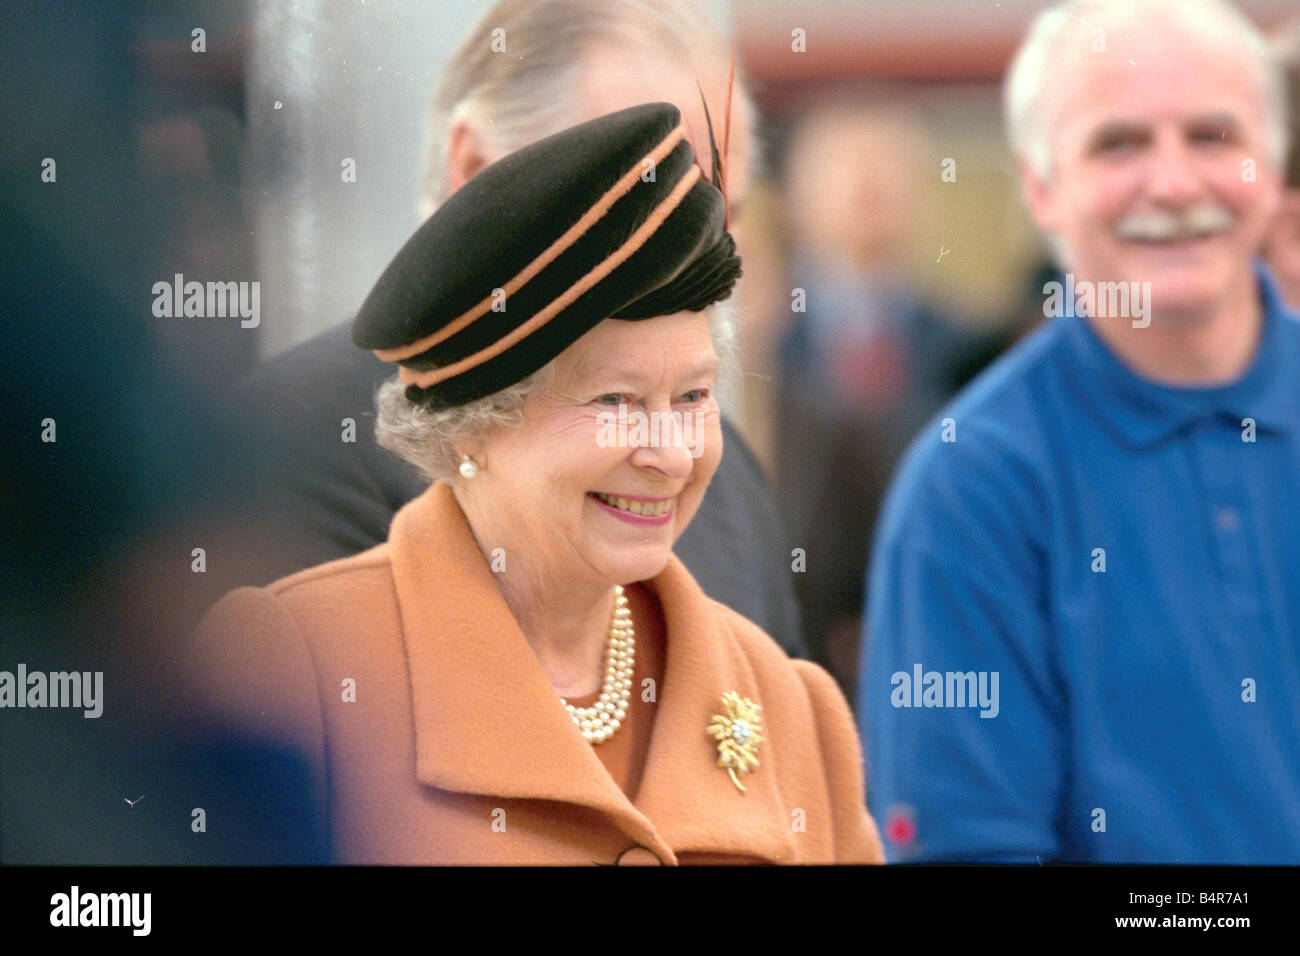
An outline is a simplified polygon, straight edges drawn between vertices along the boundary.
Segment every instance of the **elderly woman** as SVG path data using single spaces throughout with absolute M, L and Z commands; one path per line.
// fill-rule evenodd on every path
M 830 676 L 810 663 L 790 660 L 767 634 L 703 593 L 671 550 L 699 506 L 722 452 L 714 383 L 719 371 L 720 320 L 709 307 L 728 296 L 741 270 L 724 223 L 725 200 L 696 163 L 677 109 L 667 104 L 647 104 L 597 119 L 538 142 L 483 170 L 421 227 L 389 266 L 355 320 L 353 338 L 400 369 L 377 397 L 379 441 L 423 468 L 433 485 L 395 516 L 387 543 L 362 554 L 228 595 L 209 613 L 197 640 L 204 682 L 230 722 L 295 749 L 311 769 L 316 813 L 328 822 L 335 861 L 360 863 L 521 864 L 764 862 L 880 862 L 881 844 L 864 804 L 861 752 L 849 709 Z

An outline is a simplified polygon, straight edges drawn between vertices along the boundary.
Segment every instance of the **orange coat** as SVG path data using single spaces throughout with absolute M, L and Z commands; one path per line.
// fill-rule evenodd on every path
M 705 595 L 676 556 L 651 583 L 665 614 L 667 659 L 644 775 L 635 803 L 628 799 L 578 732 L 508 609 L 448 486 L 437 483 L 395 515 L 388 542 L 353 557 L 305 570 L 263 588 L 238 588 L 213 607 L 194 639 L 201 710 L 234 729 L 288 745 L 306 758 L 313 772 L 315 809 L 328 823 L 336 862 L 398 864 L 582 864 L 625 862 L 884 862 L 880 839 L 865 806 L 861 751 L 850 709 L 830 675 L 812 663 L 789 659 L 774 641 L 749 621 Z M 761 704 L 763 742 L 742 794 L 717 764 L 717 742 L 704 731 L 728 690 Z M 348 678 L 355 682 L 355 700 L 346 700 Z

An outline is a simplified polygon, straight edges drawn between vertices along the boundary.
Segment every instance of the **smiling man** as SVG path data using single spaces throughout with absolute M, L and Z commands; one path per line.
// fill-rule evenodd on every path
M 1051 8 L 1036 19 L 1005 80 L 1007 120 L 1029 206 L 1074 289 L 1121 283 L 1142 293 L 1141 308 L 1099 309 L 1100 296 L 1065 307 L 960 395 L 911 449 L 887 502 L 873 562 L 861 695 L 872 813 L 883 821 L 891 860 L 1300 863 L 1300 646 L 1300 511 L 1300 323 L 1283 308 L 1271 277 L 1255 260 L 1279 200 L 1286 139 L 1284 90 L 1258 31 L 1228 4 L 1208 0 L 1083 0 Z M 1000 709 L 994 720 L 926 689 L 905 699 L 891 693 L 893 675 L 916 670 L 999 675 Z

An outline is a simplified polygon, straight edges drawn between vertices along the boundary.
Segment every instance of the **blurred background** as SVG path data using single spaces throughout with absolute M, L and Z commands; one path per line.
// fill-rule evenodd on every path
M 191 572 L 189 548 L 140 566 L 140 550 L 214 494 L 235 495 L 263 450 L 221 411 L 221 393 L 261 361 L 350 319 L 386 263 L 417 225 L 430 100 L 441 69 L 461 38 L 490 5 L 482 0 L 279 0 L 103 3 L 74 0 L 59 7 L 19 0 L 4 8 L 4 140 L 0 143 L 5 297 L 2 377 L 8 448 L 0 468 L 0 499 L 6 504 L 0 665 L 124 669 L 122 647 L 142 649 L 121 679 L 149 684 L 151 630 L 184 631 L 208 600 L 184 600 Z M 735 39 L 737 65 L 759 112 L 748 186 L 734 213 L 746 274 L 736 297 L 743 366 L 723 405 L 756 452 L 777 492 L 789 549 L 805 549 L 810 573 L 794 575 L 810 652 L 853 695 L 866 563 L 877 507 L 904 447 L 945 400 L 1037 322 L 1050 265 L 1023 208 L 1002 127 L 999 81 L 1039 2 L 965 0 L 710 0 L 701 4 Z M 0 860 L 130 860 L 129 835 L 99 850 L 72 821 L 89 791 L 114 799 L 141 770 L 117 748 L 110 720 L 0 712 Z M 153 285 L 179 274 L 189 281 L 260 281 L 260 321 L 155 315 Z M 1239 5 L 1267 29 L 1294 13 L 1294 0 L 1247 0 Z M 57 443 L 40 439 L 47 419 L 58 423 Z

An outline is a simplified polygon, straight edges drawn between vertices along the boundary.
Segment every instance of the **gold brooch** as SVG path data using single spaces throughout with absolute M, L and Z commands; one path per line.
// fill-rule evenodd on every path
M 730 690 L 722 696 L 723 713 L 713 716 L 706 732 L 718 740 L 717 749 L 719 754 L 717 767 L 726 769 L 735 785 L 744 793 L 745 789 L 736 775 L 751 772 L 758 764 L 756 749 L 762 741 L 761 731 L 760 706 Z

